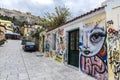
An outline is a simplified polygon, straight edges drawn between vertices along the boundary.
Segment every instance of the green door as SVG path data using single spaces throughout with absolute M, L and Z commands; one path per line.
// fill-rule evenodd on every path
M 76 67 L 79 67 L 79 45 L 78 47 L 79 39 L 79 29 L 72 31 L 69 32 L 69 39 L 68 52 L 68 64 L 72 65 Z

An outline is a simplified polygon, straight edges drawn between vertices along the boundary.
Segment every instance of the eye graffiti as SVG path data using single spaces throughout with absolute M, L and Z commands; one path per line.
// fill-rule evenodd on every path
M 97 54 L 97 52 L 99 52 L 101 48 L 101 47 L 98 46 L 102 46 L 104 42 L 106 36 L 105 31 L 102 27 L 99 27 L 98 25 L 92 28 L 88 28 L 88 27 L 84 29 L 81 33 L 82 35 L 81 36 L 81 40 L 79 44 L 80 50 L 81 50 L 83 55 L 86 56 L 93 56 Z
M 93 43 L 97 43 L 101 41 L 103 36 L 104 38 L 105 36 L 105 34 L 100 32 L 96 33 L 92 33 L 94 34 L 90 35 L 90 41 Z

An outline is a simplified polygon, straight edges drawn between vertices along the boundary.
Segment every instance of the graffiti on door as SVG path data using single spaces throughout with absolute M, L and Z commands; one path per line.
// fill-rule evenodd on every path
M 103 20 L 101 20 L 96 22 L 92 22 L 88 24 L 86 24 L 84 25 L 82 31 L 81 29 L 80 37 L 80 41 L 79 45 L 80 49 L 80 70 L 85 73 L 94 77 L 98 80 L 107 80 L 107 75 L 108 71 L 107 64 L 107 53 L 106 40 L 105 42 L 106 38 L 106 36 L 105 21 Z

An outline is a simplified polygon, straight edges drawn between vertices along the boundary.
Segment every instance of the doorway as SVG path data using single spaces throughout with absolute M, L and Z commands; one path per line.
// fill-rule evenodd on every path
M 43 39 L 42 42 L 42 51 L 44 54 L 44 44 L 45 36 L 43 34 L 42 39 Z
M 68 49 L 68 64 L 73 65 L 71 66 L 79 67 L 79 29 L 75 30 L 69 32 L 69 36 Z

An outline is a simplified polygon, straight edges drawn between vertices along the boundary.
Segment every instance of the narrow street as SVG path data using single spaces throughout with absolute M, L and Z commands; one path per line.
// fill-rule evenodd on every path
M 2 46 L 0 46 L 0 80 L 94 80 L 94 79 L 82 73 L 81 73 L 77 70 L 73 69 L 70 67 L 69 67 L 57 62 L 50 58 L 44 56 L 38 52 L 34 52 L 30 53 L 29 52 L 25 52 L 22 50 L 21 41 L 17 40 L 9 40 Z

